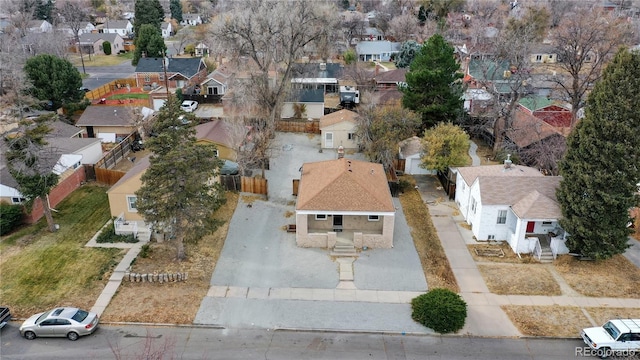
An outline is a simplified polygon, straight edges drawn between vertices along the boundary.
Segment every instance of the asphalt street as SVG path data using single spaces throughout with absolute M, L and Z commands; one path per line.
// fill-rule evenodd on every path
M 65 338 L 39 338 L 30 341 L 20 337 L 17 323 L 12 323 L 0 333 L 0 358 L 5 360 L 40 359 L 54 360 L 95 359 L 274 359 L 292 360 L 305 359 L 381 359 L 392 360 L 421 359 L 532 360 L 554 360 L 575 359 L 583 353 L 583 343 L 577 339 L 507 339 L 442 336 L 418 336 L 357 333 L 217 329 L 201 327 L 172 327 L 132 325 L 102 325 L 93 335 L 71 342 Z
M 86 56 L 85 59 L 85 68 L 90 77 L 83 79 L 83 86 L 91 90 L 92 90 L 113 80 L 132 76 L 135 71 L 135 67 L 131 65 L 131 60 L 124 60 L 120 65 L 98 67 L 86 66 L 91 63 Z M 77 66 L 78 70 L 82 73 L 82 66 Z

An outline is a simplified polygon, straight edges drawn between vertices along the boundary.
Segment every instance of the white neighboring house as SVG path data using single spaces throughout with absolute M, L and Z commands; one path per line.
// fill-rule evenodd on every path
M 423 140 L 416 136 L 403 140 L 399 145 L 399 158 L 405 160 L 405 165 L 403 169 L 396 169 L 404 171 L 405 174 L 418 175 L 435 175 L 437 171 L 435 170 L 431 170 L 420 167 L 422 160 L 423 150 L 422 141 Z
M 88 22 L 82 24 L 81 25 L 78 30 L 78 35 L 84 35 L 82 34 L 92 33 L 96 28 L 92 23 Z M 71 36 L 75 36 L 76 35 L 69 25 L 65 24 L 61 25 L 63 26 L 58 27 L 57 31 L 58 30 L 67 34 Z
M 229 76 L 217 70 L 215 70 L 207 76 L 207 77 L 201 84 L 201 88 L 204 89 L 203 92 L 204 95 L 223 95 L 226 93 L 228 82 Z
M 460 167 L 456 169 L 456 183 L 455 200 L 466 223 L 470 225 L 472 233 L 477 241 L 507 241 L 515 253 L 533 253 L 539 257 L 542 252 L 548 251 L 554 256 L 570 252 L 565 245 L 565 232 L 560 228 L 558 220 L 561 216 L 561 210 L 556 198 L 555 194 L 561 180 L 559 176 L 544 176 L 537 169 L 513 164 L 508 159 L 504 165 L 492 165 L 469 167 Z
M 289 118 L 293 118 L 295 115 L 294 107 L 298 104 L 304 104 L 306 108 L 306 112 L 302 114 L 304 118 L 311 119 L 319 119 L 324 116 L 324 91 L 321 89 L 301 89 L 292 93 L 283 103 L 281 117 L 284 119 Z
M 36 33 L 46 33 L 50 32 L 54 29 L 53 28 L 52 24 L 45 20 L 31 20 L 28 24 L 28 28 L 29 32 Z
M 169 22 L 163 22 L 161 25 L 162 37 L 164 38 L 168 38 L 171 36 L 172 36 L 173 31 L 172 24 Z
M 202 18 L 197 14 L 183 14 L 183 19 L 180 23 L 180 25 L 185 26 L 189 25 L 191 26 L 195 26 L 199 25 L 203 23 Z
M 122 38 L 126 38 L 130 37 L 133 33 L 133 27 L 132 23 L 128 20 L 111 20 L 104 23 L 102 29 L 102 33 L 116 34 L 120 35 Z
M 196 45 L 194 50 L 195 52 L 195 56 L 198 57 L 209 57 L 209 47 L 205 44 L 201 42 L 200 43 Z

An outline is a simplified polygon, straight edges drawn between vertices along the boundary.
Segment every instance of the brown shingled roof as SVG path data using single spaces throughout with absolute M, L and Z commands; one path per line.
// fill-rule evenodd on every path
M 563 136 L 562 133 L 553 126 L 534 116 L 524 110 L 516 109 L 512 127 L 512 128 L 506 132 L 507 135 L 518 147 L 523 148 L 549 137 L 554 136 Z
M 381 164 L 367 162 L 343 158 L 334 160 L 309 163 L 303 164 L 296 210 L 332 211 L 395 212 L 395 210 L 384 170 Z
M 359 114 L 349 110 L 343 109 L 324 116 L 320 118 L 319 128 L 322 128 L 339 123 L 344 121 L 348 121 L 354 123 L 355 123 L 355 119 Z
M 93 105 L 89 105 L 84 111 L 78 120 L 75 126 L 132 126 L 134 123 L 133 117 L 128 108 L 121 106 Z
M 511 177 L 484 176 L 479 178 L 481 201 L 482 205 L 510 205 L 515 214 L 521 218 L 537 219 L 554 218 L 560 218 L 562 215 L 561 210 L 556 198 L 556 191 L 562 178 L 558 176 L 533 176 Z

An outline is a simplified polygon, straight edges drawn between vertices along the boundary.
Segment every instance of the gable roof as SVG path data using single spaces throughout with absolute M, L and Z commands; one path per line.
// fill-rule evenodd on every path
M 195 128 L 196 132 L 196 139 L 201 140 L 206 140 L 223 145 L 230 148 L 234 146 L 231 141 L 228 124 L 224 121 L 218 119 L 216 120 L 197 125 Z
M 406 74 L 409 68 L 400 68 L 402 69 L 397 69 L 381 72 L 378 73 L 375 77 L 376 83 L 391 83 L 406 82 Z
M 335 79 L 340 77 L 343 69 L 343 65 L 338 63 L 323 63 L 324 70 L 321 69 L 321 63 L 295 63 L 292 68 L 293 74 L 292 82 L 304 82 L 302 81 L 294 81 L 297 79 Z
M 47 125 L 51 128 L 51 132 L 46 135 L 48 138 L 50 137 L 69 138 L 74 137 L 80 133 L 82 133 L 84 130 L 73 125 L 65 123 L 65 122 L 58 120 Z
M 133 117 L 129 112 L 127 108 L 121 106 L 89 105 L 84 111 L 76 123 L 76 126 L 133 126 Z
M 350 123 L 355 123 L 355 120 L 358 114 L 352 111 L 345 109 L 343 109 L 324 116 L 320 118 L 319 125 L 320 129 L 332 125 L 345 121 L 352 122 Z
M 363 41 L 359 42 L 356 46 L 356 52 L 359 54 L 376 54 L 392 52 L 400 52 L 401 43 L 397 42 L 391 42 L 387 40 L 381 41 Z
M 525 111 L 520 109 L 516 109 L 511 129 L 507 130 L 506 134 L 510 140 L 520 148 L 524 148 L 552 136 L 563 136 L 562 133 L 553 126 Z
M 196 57 L 192 58 L 166 58 L 166 64 L 167 72 L 174 74 L 179 73 L 189 78 L 191 78 L 199 72 L 203 66 L 206 67 L 201 57 Z M 156 58 L 149 57 L 145 58 L 141 58 L 138 63 L 135 70 L 136 73 L 159 73 L 164 71 L 163 62 L 163 57 Z
M 545 108 L 554 105 L 564 109 L 568 112 L 571 107 L 570 104 L 556 100 L 550 99 L 545 96 L 529 96 L 520 99 L 519 103 L 522 107 L 531 112 L 534 112 Z
M 130 26 L 132 26 L 129 20 L 109 20 L 103 24 L 103 27 L 109 29 L 125 29 Z
M 419 154 L 423 151 L 422 139 L 417 136 L 412 137 L 404 140 L 400 142 L 400 154 L 405 158 L 406 158 L 412 155 Z
M 76 152 L 86 148 L 96 143 L 100 143 L 102 141 L 98 138 L 61 138 L 58 137 L 54 138 L 47 138 L 48 146 L 50 146 L 58 152 L 62 154 L 72 154 Z
M 148 155 L 138 161 L 132 168 L 128 170 L 122 178 L 121 178 L 113 185 L 107 190 L 107 194 L 108 193 L 116 189 L 131 179 L 138 175 L 141 175 L 150 165 L 150 155 Z
M 475 166 L 459 167 L 456 169 L 468 186 L 472 185 L 478 177 L 484 176 L 501 177 L 506 177 L 511 178 L 525 176 L 533 177 L 531 176 L 543 177 L 544 175 L 534 168 L 518 165 L 512 165 L 507 170 L 504 165 L 485 165 L 481 166 Z
M 302 166 L 302 170 L 296 210 L 329 211 L 382 212 L 395 212 L 395 211 L 385 172 L 381 164 L 367 162 L 344 158 L 334 160 L 306 163 Z
M 86 43 L 92 44 L 100 40 L 107 41 L 113 44 L 120 35 L 113 33 L 84 33 L 79 36 L 80 43 L 83 44 L 88 44 Z
M 561 210 L 556 198 L 556 191 L 562 178 L 558 176 L 527 176 L 511 178 L 490 176 L 478 178 L 478 182 L 480 189 L 480 200 L 483 205 L 506 205 L 510 206 L 516 215 L 521 218 L 535 219 L 544 219 L 549 218 L 556 219 L 562 216 Z

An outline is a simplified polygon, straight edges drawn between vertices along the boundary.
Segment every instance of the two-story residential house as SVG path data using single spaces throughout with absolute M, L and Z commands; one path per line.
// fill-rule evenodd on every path
M 198 14 L 191 13 L 187 13 L 182 15 L 183 19 L 180 23 L 180 25 L 185 26 L 195 26 L 199 25 L 203 23 L 202 17 Z
M 161 29 L 162 37 L 166 39 L 173 35 L 173 31 L 174 31 L 172 24 L 169 22 L 162 22 L 161 25 Z
M 101 32 L 106 33 L 113 34 L 117 34 L 124 38 L 129 38 L 133 36 L 133 27 L 132 23 L 128 20 L 107 20 L 102 26 Z

